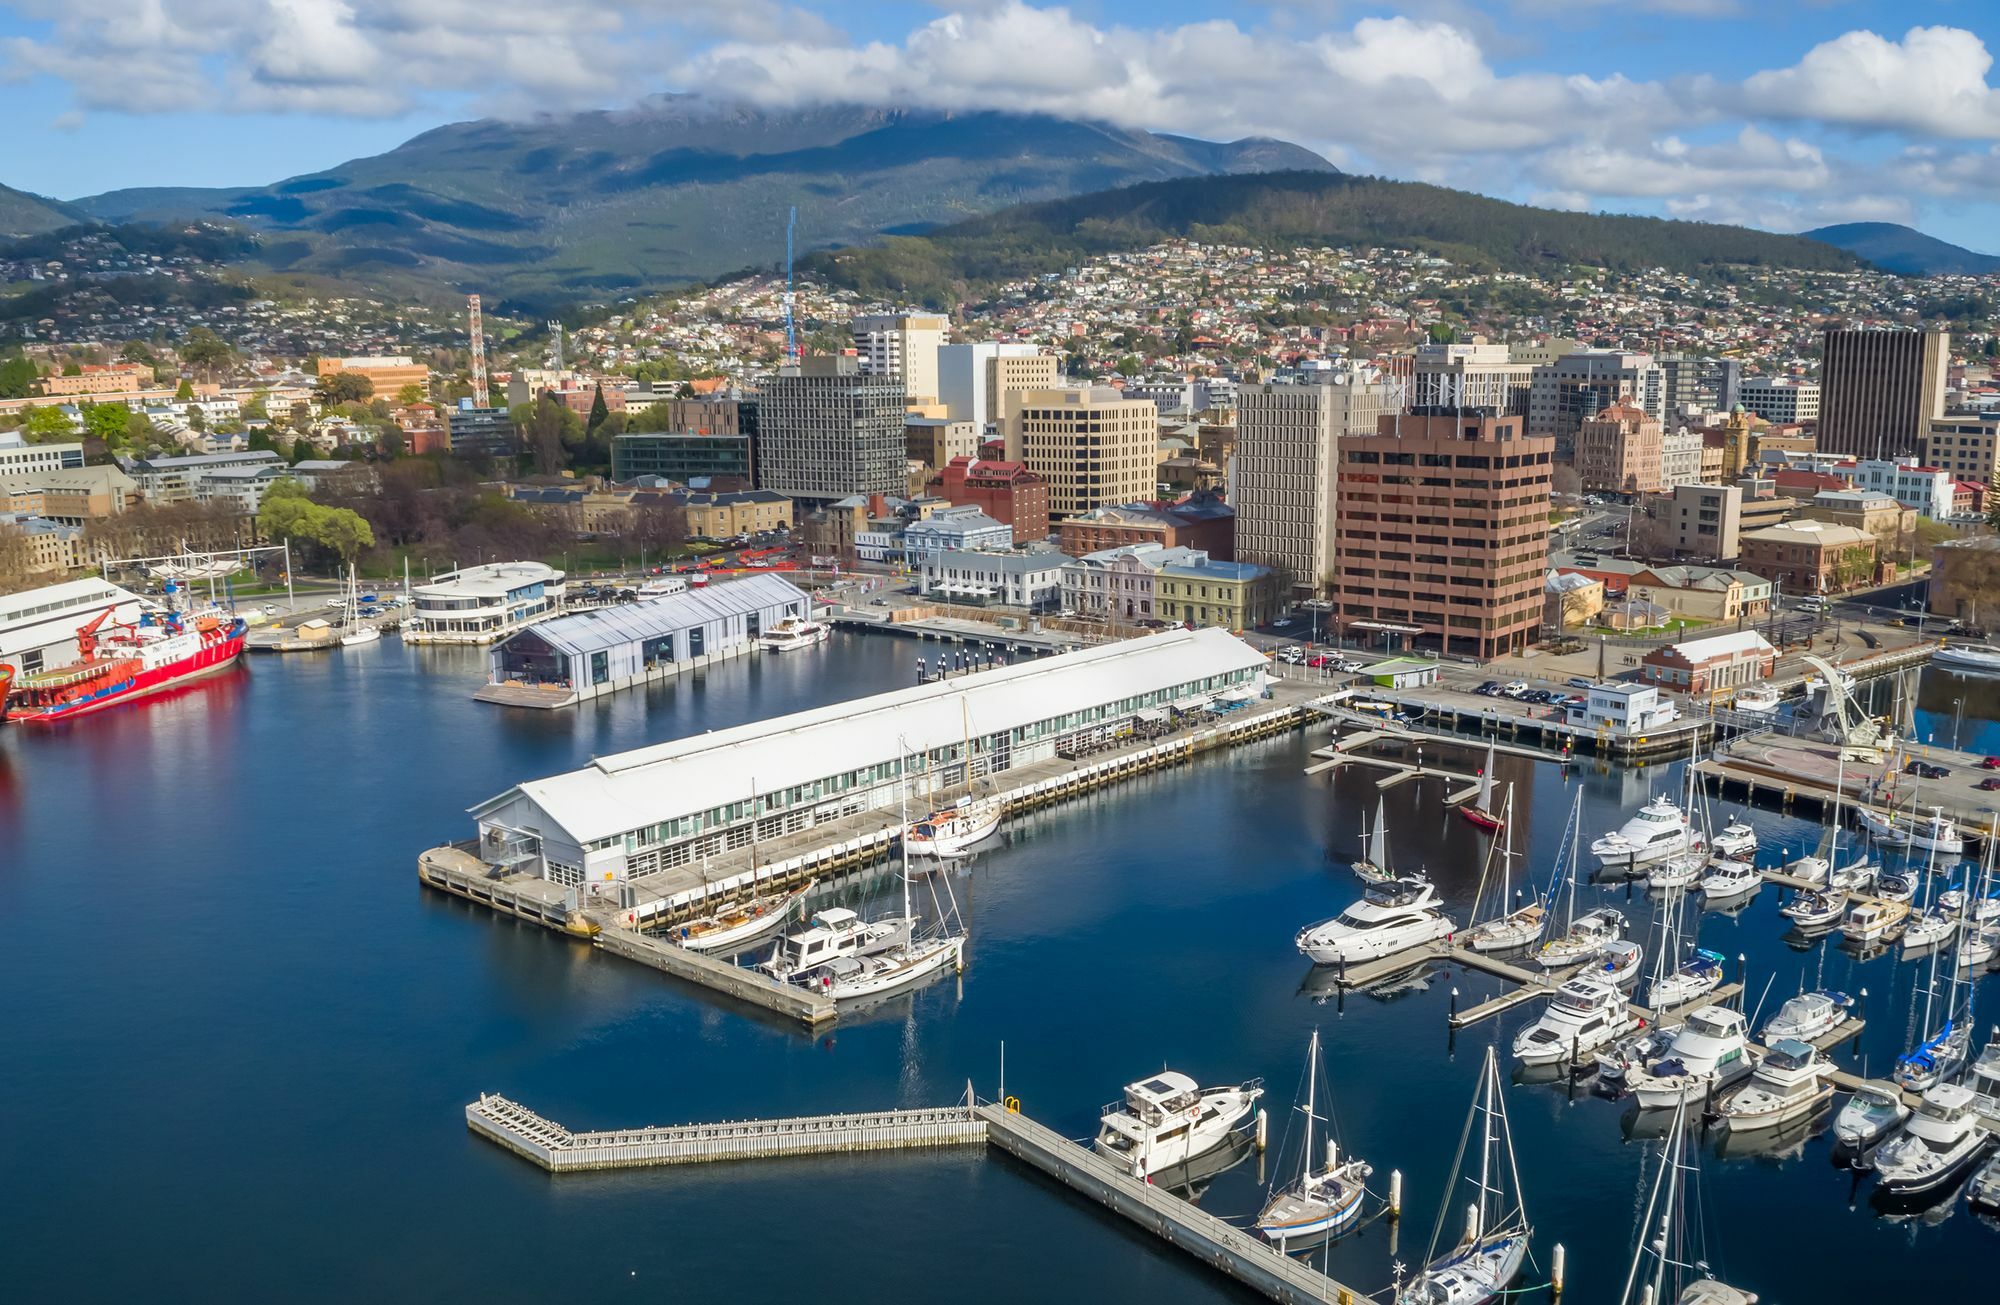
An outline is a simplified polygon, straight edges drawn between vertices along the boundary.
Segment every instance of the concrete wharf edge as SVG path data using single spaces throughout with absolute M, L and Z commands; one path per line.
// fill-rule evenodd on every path
M 1258 1238 L 1150 1183 L 1004 1104 L 977 1103 L 968 1092 L 967 1101 L 949 1107 L 575 1133 L 506 1098 L 486 1093 L 465 1108 L 468 1129 L 552 1173 L 870 1151 L 985 1144 L 1033 1167 L 1068 1188 L 1138 1225 L 1194 1258 L 1281 1305 L 1360 1301 L 1363 1294 L 1276 1250 Z

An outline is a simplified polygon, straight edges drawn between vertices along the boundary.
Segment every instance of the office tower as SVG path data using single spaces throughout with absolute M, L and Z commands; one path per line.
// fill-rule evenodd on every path
M 1060 384 L 1060 359 L 1054 354 L 1044 354 L 1034 345 L 994 342 L 943 345 L 938 351 L 939 396 L 952 420 L 971 421 L 980 435 L 1005 422 L 1008 395 L 1013 391 L 1053 389 Z
M 905 314 L 874 314 L 855 317 L 850 327 L 862 375 L 903 382 L 907 402 L 930 403 L 939 400 L 938 352 L 943 345 L 948 322 L 942 316 Z
M 1236 560 L 1269 567 L 1276 575 L 1280 597 L 1316 597 L 1334 581 L 1337 441 L 1353 432 L 1372 433 L 1391 402 L 1382 385 L 1356 383 L 1348 376 L 1331 374 L 1241 386 L 1239 391 L 1235 465 L 1231 501 L 1236 510 Z
M 1487 659 L 1524 648 L 1534 639 L 1541 622 L 1554 440 L 1523 435 L 1521 418 L 1432 409 L 1379 418 L 1376 434 L 1350 436 L 1338 442 L 1336 615 L 1344 634 L 1366 640 L 1432 640 L 1441 651 Z
M 1415 352 L 1409 403 L 1412 407 L 1462 408 L 1487 410 L 1502 415 L 1527 416 L 1534 363 L 1517 357 L 1509 345 L 1477 342 L 1465 344 L 1435 344 L 1420 346 Z
M 1005 428 L 1006 459 L 1020 463 L 1047 482 L 1049 516 L 1058 519 L 1102 506 L 1151 500 L 1155 493 L 1158 438 L 1158 411 L 1150 401 L 1125 399 L 1121 392 L 1109 387 L 1068 387 L 1017 392 Z
M 1949 333 L 1929 331 L 1829 329 L 1823 336 L 1818 447 L 1822 451 L 1864 457 L 1895 457 L 1914 454 L 1931 421 L 1943 416 L 1950 345 Z
M 901 382 L 863 375 L 856 357 L 842 356 L 808 356 L 795 366 L 787 366 L 765 384 L 757 398 L 754 454 L 759 485 L 814 504 L 857 494 L 903 494 L 906 489 L 905 424 L 906 393 Z
M 1701 384 L 1706 365 L 1701 359 L 1686 354 L 1664 354 L 1657 358 L 1662 380 L 1662 407 L 1659 416 L 1665 428 L 1671 429 L 1688 413 L 1702 407 Z
M 1584 491 L 1621 494 L 1654 493 L 1664 488 L 1664 443 L 1660 421 L 1628 402 L 1621 402 L 1599 412 L 1580 423 L 1576 439 L 1574 464 Z
M 1787 378 L 1758 377 L 1743 382 L 1740 388 L 1740 402 L 1746 411 L 1769 422 L 1781 424 L 1792 424 L 1816 421 L 1821 410 L 1821 387 L 1811 382 Z
M 1573 459 L 1576 436 L 1582 422 L 1614 404 L 1630 402 L 1665 425 L 1665 379 L 1657 362 L 1649 354 L 1612 350 L 1576 350 L 1536 368 L 1531 383 L 1529 413 L 1526 428 L 1528 435 L 1553 438 L 1558 461 Z

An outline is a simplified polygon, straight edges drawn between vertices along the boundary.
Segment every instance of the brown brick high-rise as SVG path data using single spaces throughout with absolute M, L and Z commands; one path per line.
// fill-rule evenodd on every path
M 1365 639 L 1399 627 L 1416 629 L 1412 638 L 1445 652 L 1488 659 L 1523 648 L 1534 640 L 1541 621 L 1554 438 L 1525 436 L 1521 417 L 1431 409 L 1381 418 L 1375 435 L 1351 435 L 1340 441 L 1337 483 L 1337 616 L 1344 633 Z

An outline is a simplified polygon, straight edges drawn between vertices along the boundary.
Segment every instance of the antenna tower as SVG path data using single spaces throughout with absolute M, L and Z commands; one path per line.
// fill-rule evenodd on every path
M 795 330 L 794 307 L 795 302 L 793 265 L 794 257 L 794 235 L 796 220 L 796 206 L 789 208 L 787 224 L 785 266 L 786 285 L 783 300 L 783 304 L 786 338 L 786 356 L 788 361 L 796 361 L 798 354 Z
M 559 373 L 564 369 L 564 329 L 561 320 L 551 320 L 546 323 L 553 342 L 553 369 Z
M 468 297 L 468 325 L 470 340 L 470 361 L 473 396 L 475 405 L 482 408 L 489 406 L 489 394 L 483 335 L 480 295 L 473 294 Z

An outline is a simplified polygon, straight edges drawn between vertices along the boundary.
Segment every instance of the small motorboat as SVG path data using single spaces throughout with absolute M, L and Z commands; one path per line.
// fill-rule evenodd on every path
M 1927 1089 L 1901 1135 L 1884 1144 L 1875 1157 L 1880 1193 L 1892 1198 L 1917 1198 L 1940 1190 L 1967 1172 L 1994 1140 L 1981 1125 L 1973 1107 L 1971 1091 L 1960 1084 L 1940 1083 Z
M 1812 887 L 1822 887 L 1828 883 L 1831 873 L 1831 866 L 1826 858 L 1813 854 L 1807 854 L 1784 864 L 1781 872 Z
M 1767 720 L 1775 716 L 1780 704 L 1781 696 L 1778 690 L 1767 685 L 1745 686 L 1737 691 L 1732 704 L 1733 709 L 1739 713 Z
M 1793 1040 L 1811 1043 L 1831 1032 L 1846 1021 L 1854 1003 L 1849 995 L 1833 990 L 1819 990 L 1801 993 L 1787 1000 L 1765 1024 L 1761 1034 L 1762 1041 L 1768 1046 L 1783 1040 Z
M 1655 864 L 1646 874 L 1646 884 L 1649 889 L 1665 891 L 1690 887 L 1702 879 L 1705 858 L 1697 854 L 1685 854 L 1672 857 Z
M 1731 822 L 1712 838 L 1710 845 L 1714 853 L 1719 856 L 1752 861 L 1758 846 L 1757 836 L 1753 828 L 1739 818 Z
M 1952 820 L 1943 814 L 1941 808 L 1933 807 L 1930 817 L 1912 823 L 1908 829 L 1910 846 L 1918 850 L 1933 851 L 1941 855 L 1956 857 L 1964 853 L 1966 845 L 1963 834 Z
M 1970 644 L 1947 644 L 1932 651 L 1931 664 L 1960 671 L 2000 673 L 2000 650 L 1989 646 Z
M 1858 1160 L 1865 1160 L 1876 1147 L 1899 1131 L 1909 1119 L 1911 1110 L 1904 1102 L 1902 1092 L 1890 1083 L 1862 1082 L 1836 1115 L 1833 1130 L 1837 1145 Z
M 1885 873 L 1877 876 L 1873 889 L 1873 894 L 1882 900 L 1907 904 L 1913 900 L 1915 892 L 1915 882 L 1906 875 Z
M 1803 930 L 1830 926 L 1839 921 L 1846 912 L 1846 899 L 1838 894 L 1808 889 L 1780 908 L 1780 914 L 1791 920 Z
M 1872 861 L 1862 857 L 1841 869 L 1833 871 L 1827 887 L 1838 890 L 1859 893 L 1867 893 L 1874 890 L 1880 875 L 1880 868 Z
M 1654 979 L 1647 993 L 1648 1003 L 1656 1010 L 1662 1011 L 1685 1004 L 1711 992 L 1722 983 L 1724 975 L 1724 958 L 1718 953 L 1708 949 L 1698 948 L 1672 972 Z
M 1714 860 L 1701 881 L 1701 890 L 1706 901 L 1737 900 L 1761 888 L 1764 882 L 1762 874 L 1749 862 L 1725 858 Z
M 1849 908 L 1842 926 L 1842 934 L 1849 940 L 1856 943 L 1869 943 L 1883 940 L 1896 930 L 1902 928 L 1909 915 L 1908 902 L 1889 899 L 1855 901 Z
M 1601 946 L 1596 960 L 1585 968 L 1581 977 L 1592 977 L 1620 986 L 1633 982 L 1639 975 L 1644 956 L 1644 948 L 1639 944 L 1627 939 L 1611 939 Z
M 1974 1208 L 2000 1212 L 2000 1155 L 1986 1161 L 1975 1173 L 1966 1190 L 1968 1203 Z
M 1771 1129 L 1815 1114 L 1831 1100 L 1835 1090 L 1826 1077 L 1834 1068 L 1810 1043 L 1784 1038 L 1772 1044 L 1747 1085 L 1730 1098 L 1721 1111 L 1723 1126 L 1732 1133 Z

